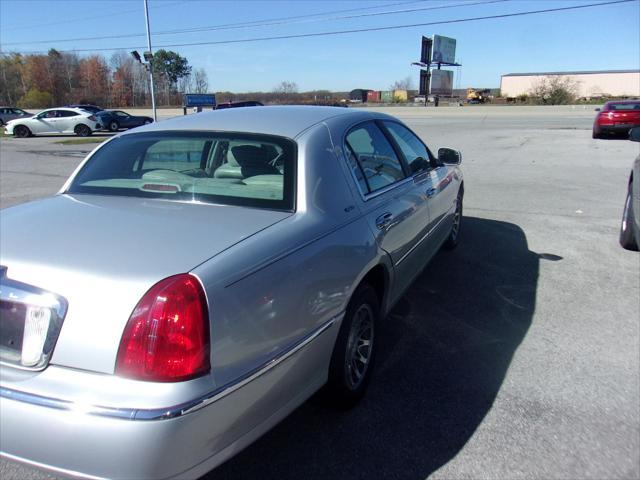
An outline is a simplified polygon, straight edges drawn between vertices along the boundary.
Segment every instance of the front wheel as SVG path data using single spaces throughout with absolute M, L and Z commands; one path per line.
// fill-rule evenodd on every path
M 462 219 L 463 209 L 463 190 L 464 189 L 460 188 L 456 200 L 456 205 L 453 220 L 453 222 L 450 233 L 443 245 L 444 248 L 450 250 L 456 248 L 459 242 L 459 236 L 461 223 Z
M 14 131 L 14 136 L 21 138 L 26 138 L 30 136 L 31 136 L 31 132 L 28 127 L 27 127 L 23 125 L 19 125 L 14 128 L 13 133 Z
M 638 242 L 640 239 L 635 238 L 633 222 L 634 222 L 634 217 L 632 197 L 632 183 L 630 183 L 623 213 L 619 237 L 619 242 L 622 247 L 628 250 L 638 251 L 639 247 Z
M 90 136 L 92 132 L 90 128 L 87 125 L 81 124 L 75 127 L 74 131 L 77 135 L 81 137 L 85 137 Z
M 380 303 L 374 288 L 366 283 L 357 288 L 346 310 L 334 348 L 329 368 L 328 380 L 322 392 L 326 402 L 333 406 L 345 409 L 354 406 L 364 395 L 371 377 L 376 351 L 376 329 L 380 313 Z
M 146 125 L 151 124 L 153 121 L 154 120 L 146 119 L 143 124 Z

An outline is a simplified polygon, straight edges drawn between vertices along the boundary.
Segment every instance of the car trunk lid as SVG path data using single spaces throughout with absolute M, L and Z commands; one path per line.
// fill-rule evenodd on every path
M 230 206 L 124 197 L 77 195 L 59 195 L 53 198 L 5 209 L 0 220 L 0 264 L 7 268 L 3 278 L 7 281 L 18 282 L 60 297 L 69 304 L 50 362 L 54 364 L 107 373 L 113 372 L 120 337 L 130 315 L 138 301 L 153 284 L 171 275 L 186 272 L 235 244 L 291 215 L 291 213 Z

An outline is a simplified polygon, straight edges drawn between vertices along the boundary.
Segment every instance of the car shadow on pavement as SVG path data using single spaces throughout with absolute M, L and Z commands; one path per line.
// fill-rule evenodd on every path
M 529 329 L 535 308 L 539 256 L 529 250 L 524 232 L 515 224 L 465 216 L 461 236 L 461 243 L 455 251 L 438 254 L 379 328 L 380 347 L 373 379 L 365 399 L 355 408 L 346 412 L 337 412 L 324 407 L 315 398 L 307 402 L 266 435 L 234 458 L 208 474 L 203 479 L 380 479 L 423 479 L 454 458 L 472 436 L 490 409 L 500 389 L 514 354 Z

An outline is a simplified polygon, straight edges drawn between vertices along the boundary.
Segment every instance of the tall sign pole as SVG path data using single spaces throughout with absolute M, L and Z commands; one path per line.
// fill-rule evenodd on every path
M 149 65 L 148 67 L 150 80 L 150 89 L 154 121 L 157 122 L 157 113 L 156 108 L 154 88 L 153 71 L 153 64 L 152 59 L 148 59 Z M 151 44 L 151 40 L 149 23 L 148 4 L 148 0 L 144 0 L 145 17 L 148 47 L 148 50 L 151 58 L 153 54 Z

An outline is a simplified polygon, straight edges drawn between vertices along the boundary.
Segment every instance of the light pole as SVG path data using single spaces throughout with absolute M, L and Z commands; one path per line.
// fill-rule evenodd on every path
M 145 17 L 147 37 L 148 49 L 149 56 L 147 56 L 145 52 L 145 58 L 149 63 L 150 90 L 153 110 L 154 121 L 157 122 L 157 113 L 156 108 L 154 88 L 153 73 L 153 65 L 152 61 L 153 55 L 151 44 L 151 40 L 149 22 L 148 5 L 148 1 L 144 0 Z

